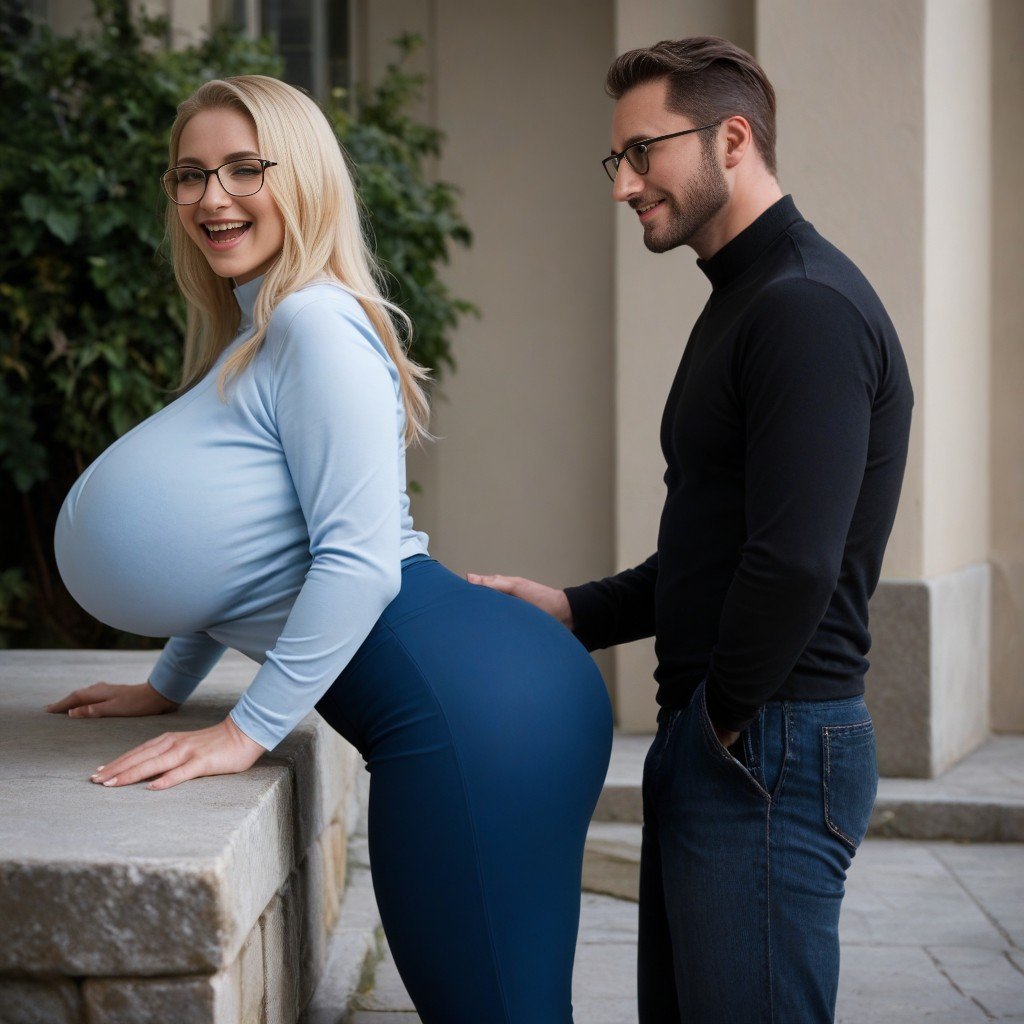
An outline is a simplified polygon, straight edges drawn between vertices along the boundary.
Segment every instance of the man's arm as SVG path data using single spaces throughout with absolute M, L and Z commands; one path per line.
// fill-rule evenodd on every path
M 466 574 L 469 582 L 490 587 L 532 603 L 564 624 L 590 651 L 654 635 L 654 591 L 657 575 L 657 553 L 639 566 L 591 583 L 559 590 L 525 578 L 496 575 Z
M 713 650 L 706 685 L 708 712 L 719 731 L 741 731 L 786 680 L 827 610 L 838 581 L 849 528 L 860 493 L 866 465 L 872 403 L 881 375 L 881 351 L 866 322 L 849 300 L 824 284 L 796 279 L 775 287 L 758 308 L 739 364 L 738 386 L 746 420 L 746 502 L 747 538 L 721 613 L 718 640 Z
M 655 604 L 654 597 L 658 571 L 658 554 L 654 553 L 640 565 L 606 578 L 566 589 L 565 593 L 571 610 L 575 634 L 589 651 L 600 649 L 652 636 L 655 632 Z

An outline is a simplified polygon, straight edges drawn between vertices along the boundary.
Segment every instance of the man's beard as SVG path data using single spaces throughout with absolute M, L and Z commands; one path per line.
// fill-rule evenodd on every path
M 644 242 L 649 251 L 661 253 L 689 243 L 726 204 L 730 197 L 726 179 L 715 158 L 714 152 L 702 146 L 702 160 L 696 177 L 687 184 L 681 204 L 672 196 L 665 196 L 666 217 L 662 218 L 665 222 L 657 233 L 653 230 L 644 232 Z

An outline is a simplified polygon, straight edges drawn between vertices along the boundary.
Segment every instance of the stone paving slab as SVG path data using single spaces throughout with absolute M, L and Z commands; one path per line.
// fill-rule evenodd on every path
M 1020 941 L 1024 918 L 1021 882 L 1024 877 L 1024 847 L 1006 843 L 980 846 L 869 839 L 862 844 L 850 870 L 841 924 L 843 951 L 837 1015 L 838 1024 L 974 1024 L 978 1022 L 1024 1022 L 1024 956 Z M 635 902 L 584 892 L 574 985 L 575 1024 L 636 1024 L 635 995 L 637 907 Z M 382 984 L 368 993 L 346 1024 L 415 1024 L 420 1020 L 412 1010 L 390 958 L 385 954 Z M 620 826 L 616 841 L 626 844 L 627 832 Z M 639 845 L 639 828 L 633 825 L 633 845 Z M 599 822 L 591 828 L 608 829 Z
M 994 736 L 937 779 L 881 778 L 869 836 L 934 840 L 949 839 L 972 842 L 1024 842 L 1024 736 Z M 642 819 L 641 783 L 644 760 L 653 736 L 616 734 L 606 782 L 595 815 L 595 821 L 639 823 Z
M 102 763 L 163 732 L 202 728 L 222 720 L 256 670 L 255 663 L 230 651 L 185 706 L 174 714 L 140 718 L 75 719 L 43 712 L 43 705 L 98 680 L 120 683 L 144 681 L 158 652 L 74 651 L 0 651 L 0 745 L 5 769 L 0 782 L 0 920 L 18 922 L 18 927 L 0 929 L 0 972 L 100 976 L 212 973 L 234 960 L 260 914 L 345 799 L 356 772 L 357 754 L 313 713 L 279 747 L 244 774 L 198 779 L 162 792 L 146 790 L 144 783 L 112 790 L 91 783 L 88 776 Z

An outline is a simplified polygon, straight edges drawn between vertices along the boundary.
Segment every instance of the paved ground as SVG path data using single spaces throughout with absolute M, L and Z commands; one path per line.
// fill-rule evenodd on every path
M 841 1024 L 971 1024 L 990 1021 L 1024 1021 L 1024 846 L 1017 844 L 965 844 L 878 839 L 864 842 L 851 869 L 841 927 L 843 958 L 837 1019 Z M 574 984 L 575 1024 L 631 1024 L 636 1021 L 635 980 L 636 905 L 630 901 L 586 893 L 584 899 Z M 378 968 L 373 989 L 362 994 L 348 1024 L 416 1024 L 418 1020 L 391 960 L 387 956 Z

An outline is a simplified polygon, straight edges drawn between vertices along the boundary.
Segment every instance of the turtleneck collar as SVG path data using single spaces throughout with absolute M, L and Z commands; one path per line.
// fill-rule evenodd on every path
M 697 259 L 697 265 L 710 280 L 713 290 L 718 290 L 727 286 L 748 269 L 769 246 L 793 224 L 803 218 L 795 206 L 791 195 L 786 195 L 773 204 L 752 223 L 727 243 L 708 260 Z
M 242 317 L 240 325 L 240 330 L 251 326 L 253 322 L 253 313 L 256 301 L 265 276 L 261 275 L 245 283 L 233 287 L 234 295 L 241 311 Z

